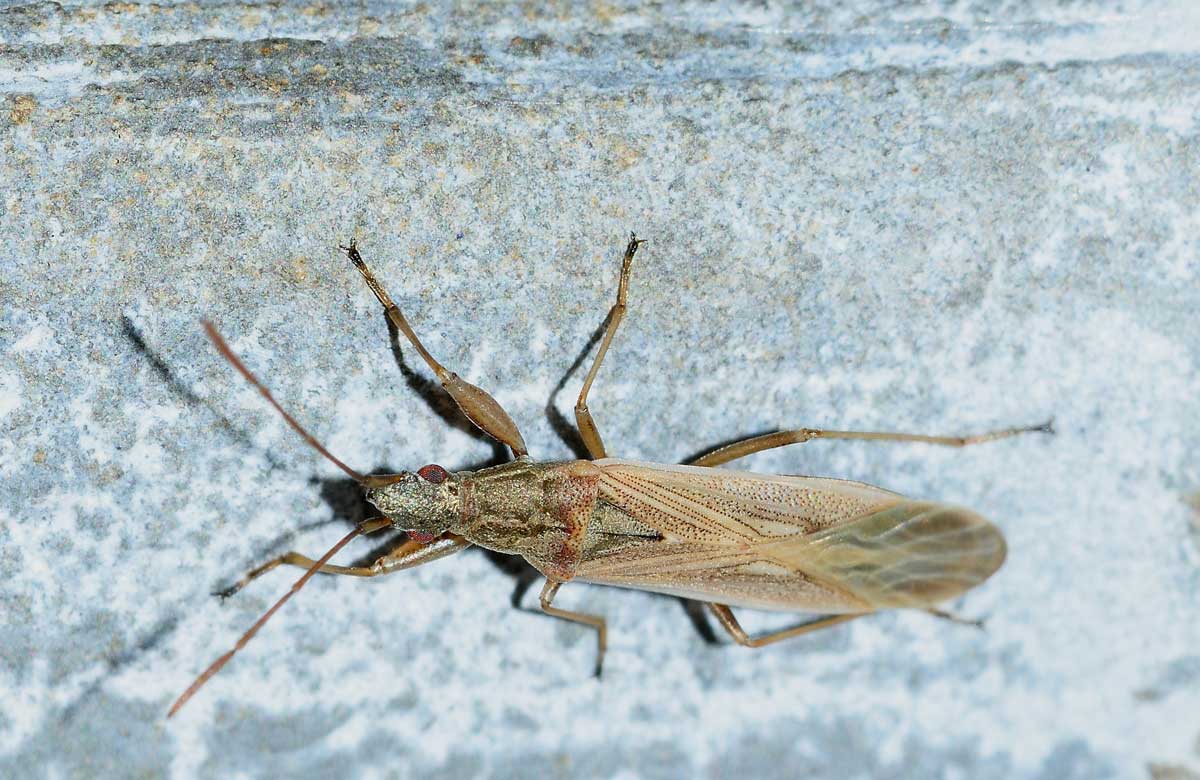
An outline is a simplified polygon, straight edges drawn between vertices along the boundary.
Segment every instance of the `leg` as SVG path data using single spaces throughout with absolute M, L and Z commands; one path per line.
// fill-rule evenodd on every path
M 923 610 L 934 617 L 958 624 L 970 626 L 980 629 L 984 629 L 984 620 L 965 618 L 950 612 L 935 608 L 930 608 Z
M 366 567 L 352 567 L 328 564 L 322 566 L 317 570 L 322 573 L 363 577 L 374 577 L 414 567 L 456 553 L 471 544 L 462 537 L 451 534 L 447 534 L 427 544 L 423 545 L 408 538 Z M 288 552 L 252 570 L 231 587 L 219 593 L 222 598 L 231 596 L 259 577 L 281 565 L 291 565 L 306 569 L 312 568 L 317 561 L 295 552 Z
M 871 613 L 862 613 L 829 615 L 804 624 L 758 637 L 750 637 L 742 628 L 728 606 L 710 603 L 709 608 L 721 624 L 738 644 L 749 647 L 762 647 L 783 640 L 849 621 Z
M 511 448 L 516 457 L 527 455 L 527 450 L 517 426 L 494 398 L 484 390 L 462 379 L 458 375 L 442 366 L 425 348 L 399 309 L 362 259 L 352 239 L 349 246 L 342 247 L 384 308 L 389 319 L 408 340 L 437 377 L 442 386 L 453 399 L 468 419 L 491 437 Z
M 595 669 L 595 676 L 600 677 L 606 646 L 606 622 L 603 617 L 565 610 L 551 606 L 553 600 L 562 583 L 552 581 L 548 579 L 541 593 L 540 600 L 541 609 L 546 614 L 593 627 L 597 630 L 598 650 Z
M 575 407 L 577 425 L 584 442 L 592 459 L 604 458 L 606 454 L 603 442 L 587 405 L 587 396 L 617 329 L 624 318 L 631 264 L 638 247 L 644 240 L 636 240 L 636 235 L 631 233 L 624 257 L 618 287 L 617 301 L 610 310 L 605 334 L 595 359 L 585 379 Z
M 1003 439 L 1025 433 L 1039 432 L 1054 434 L 1053 419 L 1039 425 L 1004 429 L 970 436 L 936 436 L 901 433 L 862 432 L 809 429 L 788 430 L 750 438 L 726 445 L 691 461 L 689 465 L 704 466 L 716 466 L 765 450 L 817 439 L 839 439 L 914 442 L 960 447 Z

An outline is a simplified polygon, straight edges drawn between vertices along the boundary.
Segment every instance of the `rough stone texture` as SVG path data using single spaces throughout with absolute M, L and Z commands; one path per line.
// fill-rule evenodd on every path
M 7 777 L 841 777 L 1098 778 L 1200 773 L 1200 501 L 1200 285 L 1200 16 L 1193 1 L 820 2 L 781 6 L 595 4 L 445 9 L 432 5 L 2 3 L 0 15 L 0 693 L 0 775 Z M 977 508 L 1006 529 L 1011 560 L 995 579 L 953 608 L 989 620 L 984 633 L 915 614 L 886 614 L 760 652 L 706 642 L 676 599 L 567 585 L 559 603 L 608 616 L 611 640 L 604 679 L 591 679 L 591 634 L 509 606 L 521 570 L 476 551 L 386 580 L 318 579 L 174 720 L 163 720 L 168 703 L 296 577 L 278 570 L 226 603 L 210 596 L 255 563 L 287 549 L 321 552 L 363 511 L 346 479 L 302 444 L 206 343 L 197 320 L 209 317 L 332 451 L 361 468 L 480 465 L 496 455 L 487 443 L 446 421 L 410 349 L 407 381 L 393 362 L 379 308 L 335 246 L 352 235 L 442 361 L 495 392 L 540 458 L 571 457 L 546 404 L 612 302 L 620 250 L 628 230 L 652 239 L 638 259 L 629 312 L 591 403 L 610 448 L 622 456 L 675 462 L 738 435 L 797 425 L 958 433 L 1056 417 L 1059 432 L 962 451 L 863 443 L 818 443 L 753 457 L 751 469 L 843 476 Z M 553 402 L 568 419 L 579 373 Z M 786 616 L 746 615 L 752 629 L 787 623 Z

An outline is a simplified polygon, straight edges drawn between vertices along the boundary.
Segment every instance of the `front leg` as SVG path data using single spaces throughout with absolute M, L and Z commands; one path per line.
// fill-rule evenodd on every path
M 369 566 L 343 566 L 325 563 L 316 570 L 321 573 L 362 577 L 375 577 L 414 567 L 455 553 L 469 546 L 470 542 L 460 536 L 448 533 L 428 543 L 421 543 L 411 539 L 405 539 L 376 560 Z M 317 561 L 292 550 L 253 569 L 232 586 L 215 594 L 224 599 L 232 596 L 254 580 L 282 565 L 294 566 L 305 569 L 311 569 Z
M 349 246 L 340 247 L 348 256 L 383 307 L 388 318 L 407 339 L 437 377 L 442 386 L 472 423 L 496 440 L 509 447 L 517 458 L 527 454 L 527 448 L 515 423 L 499 403 L 483 389 L 464 380 L 454 372 L 447 369 L 428 352 L 396 304 L 363 260 L 352 239 Z

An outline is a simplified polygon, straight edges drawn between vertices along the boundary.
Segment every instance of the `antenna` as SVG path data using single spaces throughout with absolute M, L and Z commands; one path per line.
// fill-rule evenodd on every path
M 371 485 L 378 481 L 369 478 L 348 466 L 342 461 L 333 455 L 278 403 L 268 389 L 242 362 L 232 350 L 213 324 L 207 320 L 201 320 L 206 334 L 220 353 L 250 384 L 254 386 L 284 419 L 294 431 L 300 435 L 308 444 L 357 482 L 366 485 Z

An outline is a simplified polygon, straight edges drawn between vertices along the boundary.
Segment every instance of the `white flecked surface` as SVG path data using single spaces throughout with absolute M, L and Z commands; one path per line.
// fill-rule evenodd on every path
M 0 354 L 0 776 L 235 777 L 1183 777 L 1200 775 L 1200 500 L 1198 150 L 1200 13 L 1191 2 L 859 3 L 789 6 L 607 5 L 450 11 L 424 5 L 6 4 L 0 8 Z M 651 238 L 638 258 L 627 318 L 591 402 L 610 449 L 624 457 L 677 461 L 741 435 L 800 425 L 954 433 L 1056 418 L 1059 433 L 956 452 L 928 447 L 821 442 L 754 457 L 753 470 L 842 476 L 976 508 L 1005 528 L 1011 557 L 999 576 L 954 607 L 989 619 L 984 633 L 911 614 L 887 614 L 758 652 L 705 641 L 676 599 L 568 585 L 558 603 L 607 615 L 611 639 L 604 679 L 592 680 L 590 634 L 510 606 L 515 571 L 478 551 L 379 581 L 324 578 L 314 583 L 172 722 L 163 717 L 172 698 L 288 587 L 296 572 L 275 572 L 224 604 L 209 595 L 274 553 L 325 550 L 363 510 L 338 472 L 307 449 L 207 345 L 197 320 L 214 319 L 243 357 L 336 454 L 360 468 L 480 465 L 495 456 L 488 444 L 447 423 L 393 363 L 379 309 L 335 246 L 352 235 L 438 357 L 502 401 L 539 457 L 571 457 L 544 408 L 610 304 L 627 231 Z M 555 400 L 568 419 L 580 375 Z M 780 625 L 781 616 L 746 614 L 750 628 Z

